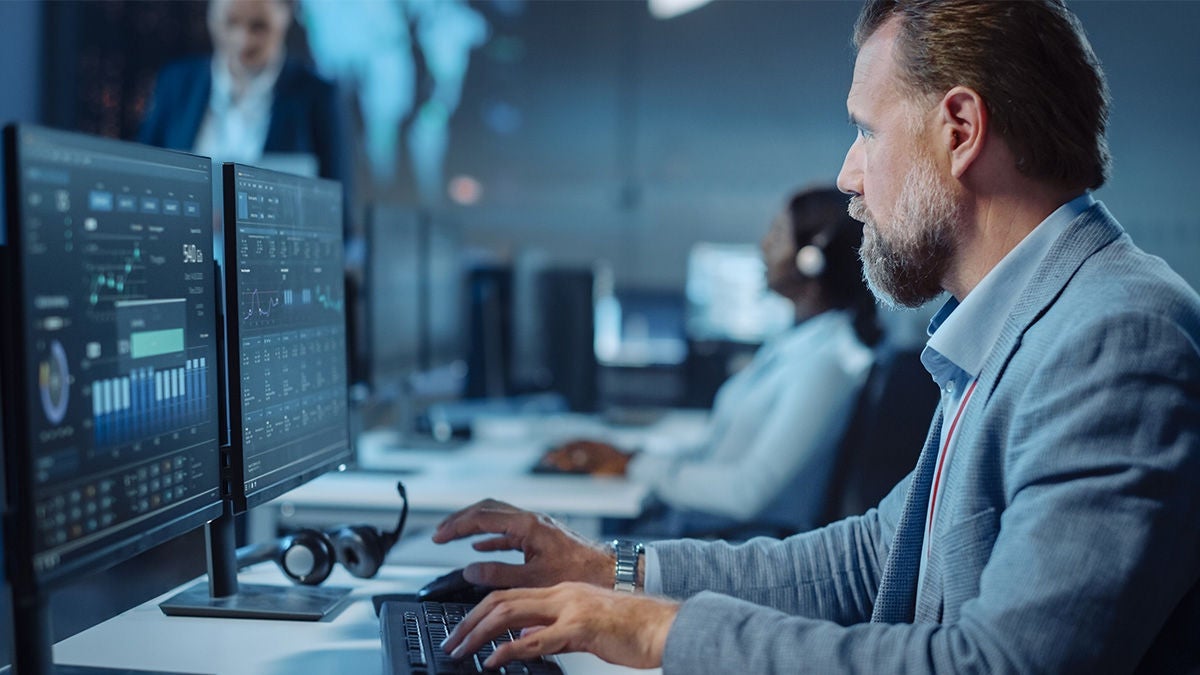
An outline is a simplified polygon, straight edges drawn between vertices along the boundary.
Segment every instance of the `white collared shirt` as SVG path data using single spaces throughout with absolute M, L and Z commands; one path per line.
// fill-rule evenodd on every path
M 831 310 L 809 319 L 763 345 L 748 366 L 723 384 L 714 403 L 708 439 L 691 453 L 675 457 L 641 453 L 629 464 L 628 479 L 646 484 L 669 506 L 744 520 L 756 516 L 764 521 L 811 525 L 820 516 L 835 454 L 860 391 L 874 361 L 874 352 L 859 341 L 853 326 L 853 314 L 843 310 Z M 656 552 L 647 547 L 645 589 L 652 594 L 662 587 Z M 813 489 L 793 490 L 789 487 L 805 483 Z
M 240 93 L 234 91 L 234 82 L 227 61 L 219 56 L 214 56 L 212 62 L 212 84 L 208 107 L 198 132 L 193 151 L 217 161 L 252 162 L 262 157 L 269 128 L 274 95 L 274 87 L 282 70 L 284 59 L 279 60 L 251 78 Z

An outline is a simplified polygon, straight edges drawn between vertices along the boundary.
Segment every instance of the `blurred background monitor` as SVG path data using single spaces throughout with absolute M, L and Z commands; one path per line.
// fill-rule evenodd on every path
M 466 276 L 458 228 L 412 207 L 377 203 L 370 208 L 367 223 L 367 278 L 365 312 L 368 338 L 365 357 L 371 394 L 370 426 L 383 424 L 394 428 L 412 442 L 426 431 L 420 417 L 429 405 L 462 397 L 466 383 Z
M 38 128 L 9 126 L 4 130 L 6 215 L 3 396 L 5 463 L 11 516 L 4 545 L 14 596 L 15 662 L 20 673 L 49 673 L 51 634 L 47 605 L 50 591 L 87 574 L 103 570 L 202 525 L 221 513 L 218 469 L 217 318 L 211 230 L 211 167 L 208 158 Z
M 602 266 L 596 272 L 593 300 L 594 333 L 593 350 L 597 368 L 597 405 L 604 411 L 610 422 L 624 424 L 652 423 L 659 415 L 655 410 L 682 405 L 686 401 L 688 345 L 684 324 L 685 311 L 683 295 L 676 291 L 662 289 L 616 288 L 610 271 Z
M 509 376 L 516 386 L 536 390 L 547 390 L 553 382 L 547 355 L 547 344 L 544 326 L 547 315 L 540 296 L 542 279 L 549 265 L 548 256 L 540 249 L 520 252 L 514 259 L 511 271 L 511 300 L 509 309 L 512 338 L 509 347 Z M 587 302 L 590 307 L 591 291 L 590 286 L 587 292 Z
M 467 272 L 467 332 L 469 337 L 467 397 L 496 399 L 550 393 L 562 396 L 561 405 L 577 411 L 592 410 L 595 403 L 594 379 L 595 375 L 593 290 L 594 274 L 591 268 L 552 265 L 538 252 L 527 252 L 517 256 L 512 265 L 497 261 L 478 261 Z
M 462 367 L 465 347 L 464 333 L 465 319 L 465 272 L 460 229 L 450 222 L 427 219 L 423 228 L 425 245 L 423 253 L 425 293 L 421 296 L 427 298 L 426 320 L 422 323 L 425 329 L 424 369 L 429 370 Z
M 685 361 L 687 354 L 687 342 L 684 327 L 684 305 L 679 293 L 668 290 L 626 288 L 617 290 L 610 282 L 598 279 L 594 299 L 594 350 L 597 361 L 603 366 L 637 367 L 678 366 Z
M 688 337 L 694 340 L 710 340 L 757 343 L 788 328 L 794 321 L 794 309 L 789 301 L 771 292 L 766 286 L 765 269 L 758 246 L 750 245 L 699 243 L 692 247 L 688 257 L 686 279 L 687 314 L 686 327 Z
M 368 212 L 367 221 L 366 313 L 368 381 L 374 398 L 384 400 L 393 400 L 403 392 L 406 378 L 421 367 L 422 352 L 420 255 L 421 239 L 419 216 L 413 208 L 375 203 Z

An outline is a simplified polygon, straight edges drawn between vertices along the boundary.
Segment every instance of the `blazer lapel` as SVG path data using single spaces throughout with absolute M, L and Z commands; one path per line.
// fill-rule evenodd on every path
M 906 495 L 904 507 L 886 561 L 871 619 L 875 623 L 909 623 L 913 621 L 917 583 L 929 495 L 932 483 L 942 425 L 942 414 L 934 414 L 933 421 Z

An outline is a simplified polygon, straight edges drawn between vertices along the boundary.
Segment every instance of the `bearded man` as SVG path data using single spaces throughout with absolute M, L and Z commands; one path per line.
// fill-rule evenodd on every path
M 815 531 L 780 540 L 756 539 L 741 545 L 685 540 L 606 547 L 583 540 L 549 520 L 496 502 L 482 502 L 449 517 L 434 534 L 436 542 L 493 532 L 477 549 L 522 549 L 526 564 L 475 563 L 464 570 L 471 582 L 518 589 L 492 592 L 450 636 L 444 647 L 455 656 L 469 655 L 505 626 L 541 626 L 495 651 L 489 665 L 545 652 L 590 651 L 611 662 L 675 672 L 1196 672 L 1200 664 L 1200 297 L 1161 261 L 1139 250 L 1091 191 L 1105 182 L 1110 162 L 1104 135 L 1109 101 L 1103 74 L 1076 18 L 1060 1 L 870 0 L 854 31 L 858 53 L 847 106 L 857 133 L 837 180 L 864 226 L 864 273 L 879 299 L 913 307 L 948 291 L 951 297 L 934 319 L 922 360 L 943 394 L 917 467 L 874 510 Z

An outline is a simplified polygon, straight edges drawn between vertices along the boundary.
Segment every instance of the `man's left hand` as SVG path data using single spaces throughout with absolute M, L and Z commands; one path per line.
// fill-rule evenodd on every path
M 509 661 L 533 658 L 541 655 L 586 651 L 611 663 L 638 668 L 653 668 L 661 665 L 666 639 L 679 607 L 677 602 L 655 597 L 622 593 L 581 583 L 567 582 L 548 588 L 540 588 L 493 591 L 466 616 L 445 641 L 444 648 L 456 658 L 468 657 L 506 629 L 528 628 L 518 640 L 501 644 L 484 665 L 495 669 Z

